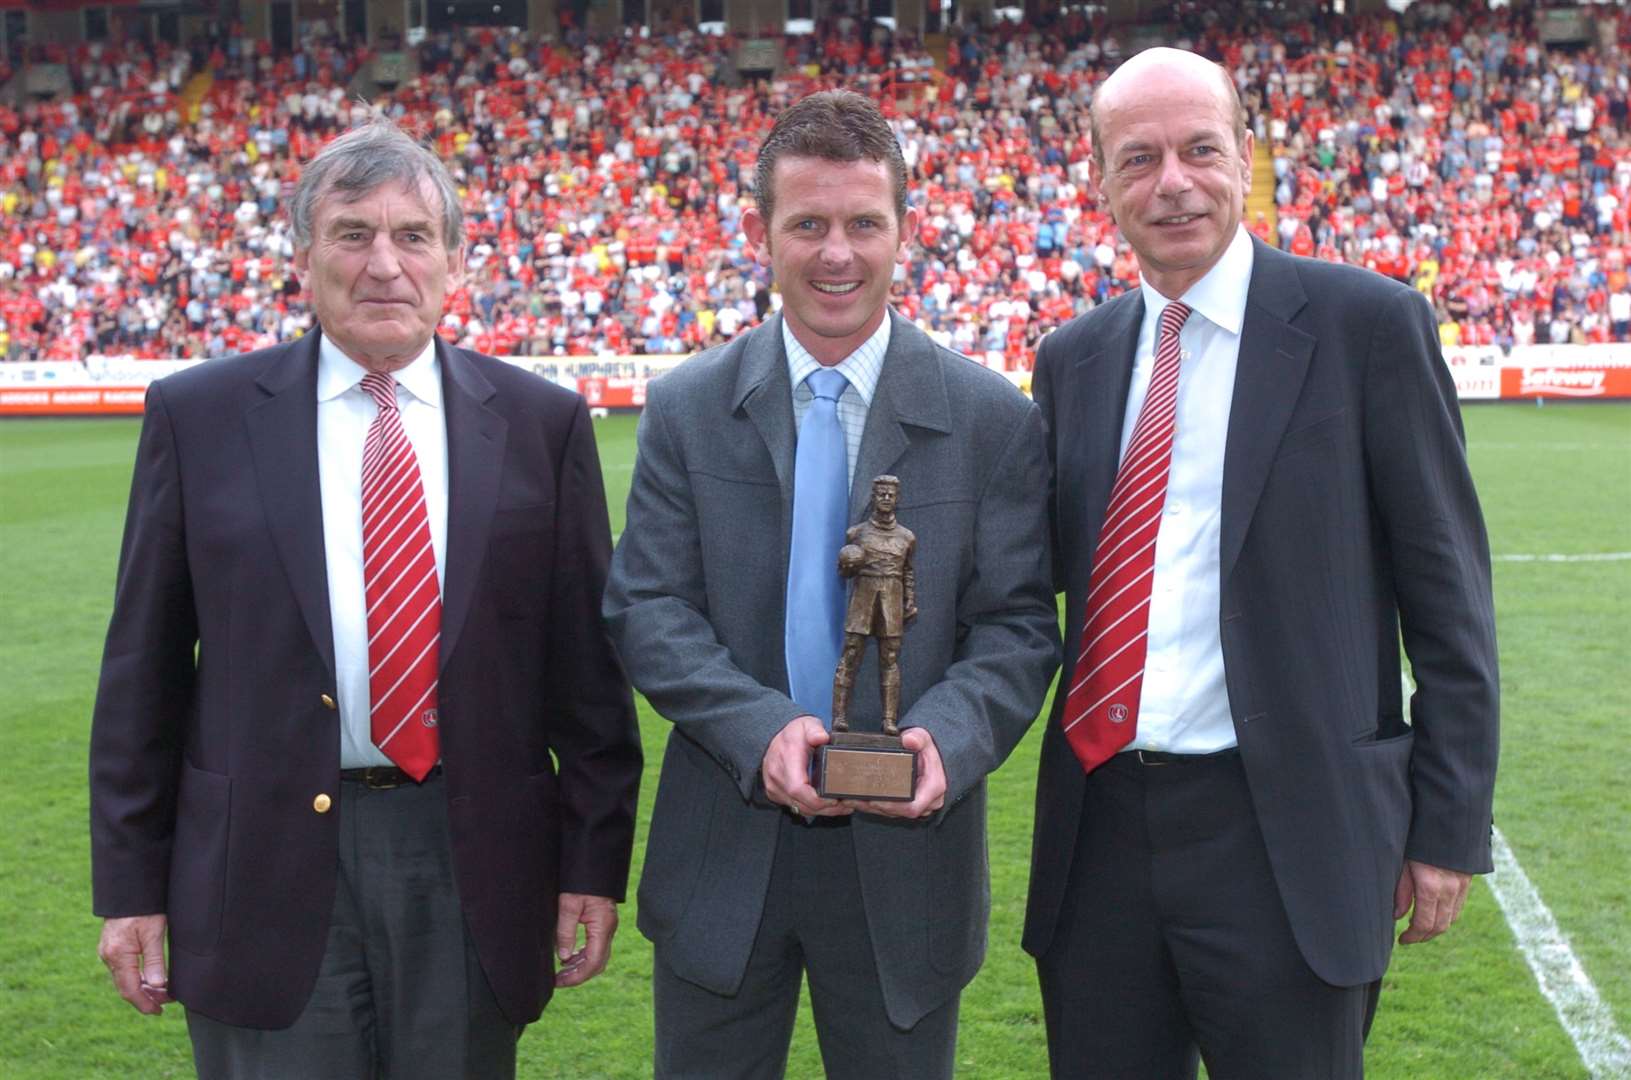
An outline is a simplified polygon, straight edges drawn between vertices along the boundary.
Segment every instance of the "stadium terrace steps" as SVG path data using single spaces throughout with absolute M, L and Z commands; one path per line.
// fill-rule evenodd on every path
M 1256 221 L 1258 213 L 1262 213 L 1268 223 L 1272 236 L 1277 228 L 1277 210 L 1274 197 L 1276 182 L 1273 167 L 1273 152 L 1266 139 L 1255 142 L 1252 166 L 1252 189 L 1246 199 L 1244 219 L 1248 225 Z
M 924 35 L 923 42 L 924 51 L 934 60 L 936 70 L 943 72 L 947 71 L 949 52 L 948 48 L 949 38 L 943 33 L 933 33 Z
M 191 76 L 181 90 L 179 97 L 182 115 L 186 116 L 190 123 L 196 123 L 199 117 L 199 107 L 213 87 L 213 74 L 207 70 L 201 70 Z

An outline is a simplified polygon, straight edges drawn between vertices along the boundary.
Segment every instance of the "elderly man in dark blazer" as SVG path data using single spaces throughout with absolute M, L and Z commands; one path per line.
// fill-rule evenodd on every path
M 105 920 L 100 951 L 122 996 L 147 1014 L 173 999 L 184 1003 L 201 1076 L 490 1077 L 514 1074 L 516 1038 L 559 986 L 580 983 L 604 966 L 627 876 L 641 758 L 630 692 L 597 614 L 611 544 L 592 427 L 582 399 L 507 364 L 446 345 L 433 335 L 447 289 L 460 278 L 463 234 L 455 187 L 439 160 L 379 119 L 335 140 L 306 167 L 291 200 L 297 263 L 322 328 L 291 344 L 206 363 L 153 384 L 147 402 L 91 739 L 91 827 L 95 909 Z
M 1363 270 L 1290 257 L 1253 241 L 1239 224 L 1251 173 L 1252 141 L 1227 72 L 1191 53 L 1155 48 L 1126 61 L 1095 93 L 1093 179 L 1140 261 L 1142 286 L 1057 330 L 1040 347 L 1033 388 L 1049 427 L 1057 585 L 1067 596 L 1065 670 L 1042 751 L 1025 947 L 1038 959 L 1054 1073 L 1074 1077 L 1193 1077 L 1198 1053 L 1213 1078 L 1355 1077 L 1397 917 L 1411 913 L 1406 944 L 1440 934 L 1459 914 L 1471 874 L 1489 871 L 1498 694 L 1487 540 L 1465 456 L 1454 388 L 1440 356 L 1429 306 L 1412 290 Z M 1400 633 L 1417 683 L 1407 726 L 1401 699 Z
M 746 234 L 759 260 L 773 268 L 784 302 L 780 316 L 654 381 L 642 418 L 626 528 L 615 555 L 604 609 L 633 682 L 671 722 L 638 900 L 640 929 L 655 943 L 656 1073 L 662 1077 L 776 1077 L 784 1068 L 802 977 L 806 973 L 827 1075 L 860 1078 L 951 1075 L 959 993 L 983 961 L 988 908 L 984 783 L 1033 721 L 1058 660 L 1056 614 L 1047 574 L 1046 473 L 1039 413 L 1005 379 L 937 346 L 886 304 L 891 275 L 915 229 L 898 143 L 874 104 L 850 92 L 813 94 L 785 111 L 762 147 Z M 811 752 L 825 742 L 844 615 L 836 558 L 848 526 L 865 518 L 873 476 L 899 477 L 898 519 L 915 533 L 917 619 L 905 630 L 901 662 L 901 738 L 918 756 L 919 786 L 912 802 L 822 800 L 807 779 Z M 880 711 L 876 655 L 864 662 L 849 716 L 852 731 L 875 727 Z M 830 482 L 834 507 L 817 529 L 805 527 Z

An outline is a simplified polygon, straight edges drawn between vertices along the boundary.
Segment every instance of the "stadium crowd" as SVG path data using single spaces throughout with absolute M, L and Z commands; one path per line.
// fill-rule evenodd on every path
M 895 304 L 946 345 L 997 364 L 1024 366 L 1048 328 L 1137 283 L 1137 264 L 1090 190 L 1088 108 L 1093 89 L 1124 54 L 1114 29 L 1075 13 L 1040 24 L 954 29 L 940 64 L 919 43 L 843 17 L 787 41 L 776 77 L 746 78 L 729 63 L 737 42 L 680 28 L 551 42 L 514 31 L 476 29 L 375 49 L 406 54 L 408 76 L 392 87 L 368 79 L 375 52 L 316 30 L 289 55 L 237 34 L 187 49 L 127 42 L 37 49 L 36 59 L 67 65 L 72 94 L 0 110 L 0 358 L 219 356 L 299 335 L 313 320 L 293 273 L 284 204 L 302 160 L 364 109 L 359 93 L 434 144 L 461 180 L 469 229 L 465 286 L 452 295 L 443 335 L 484 352 L 506 354 L 684 353 L 724 339 L 763 318 L 779 301 L 740 237 L 739 213 L 751 195 L 753 149 L 781 107 L 815 88 L 843 84 L 878 96 L 901 137 L 922 222 L 916 254 L 897 280 Z M 1299 253 L 1362 264 L 1418 286 L 1435 304 L 1446 344 L 1631 341 L 1631 288 L 1626 269 L 1631 207 L 1631 10 L 1596 12 L 1613 23 L 1612 42 L 1596 47 L 1542 48 L 1529 10 L 1462 11 L 1447 4 L 1418 4 L 1403 16 L 1313 16 L 1282 25 L 1220 20 L 1203 5 L 1183 5 L 1169 40 L 1220 58 L 1233 73 L 1273 164 L 1277 227 L 1261 216 L 1248 224 L 1266 240 Z

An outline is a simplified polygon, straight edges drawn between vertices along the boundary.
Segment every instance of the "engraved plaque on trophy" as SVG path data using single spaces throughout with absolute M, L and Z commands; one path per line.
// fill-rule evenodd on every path
M 900 653 L 905 627 L 916 616 L 914 563 L 915 535 L 894 518 L 899 496 L 899 480 L 883 474 L 873 479 L 870 517 L 847 531 L 845 544 L 839 551 L 837 573 L 852 581 L 844 628 L 844 644 L 834 677 L 831 741 L 816 751 L 812 769 L 814 786 L 821 797 L 838 799 L 911 801 L 916 783 L 916 756 L 899 738 Z M 869 637 L 877 641 L 882 711 L 880 733 L 851 731 L 848 704 Z

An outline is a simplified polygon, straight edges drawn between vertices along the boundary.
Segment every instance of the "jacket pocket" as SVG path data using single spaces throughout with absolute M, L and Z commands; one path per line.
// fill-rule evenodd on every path
M 167 909 L 170 936 L 176 947 L 198 955 L 210 955 L 220 940 L 224 898 L 232 782 L 229 776 L 201 770 L 183 761 L 177 800 L 175 833 L 172 850 Z

